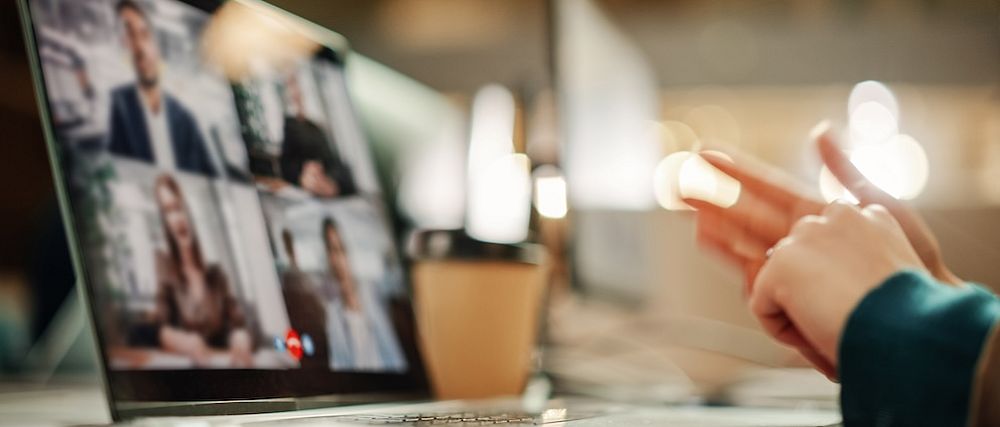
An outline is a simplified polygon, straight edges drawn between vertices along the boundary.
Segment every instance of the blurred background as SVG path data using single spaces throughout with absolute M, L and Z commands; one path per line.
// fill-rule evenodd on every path
M 695 248 L 692 216 L 678 195 L 700 192 L 724 204 L 734 202 L 740 189 L 686 157 L 694 150 L 715 149 L 748 153 L 786 171 L 817 195 L 831 201 L 844 193 L 825 175 L 808 133 L 817 122 L 829 118 L 856 162 L 877 185 L 919 208 L 941 240 L 946 261 L 960 277 L 1000 289 L 1000 117 L 1000 2 L 976 0 L 734 1 L 710 0 L 342 0 L 335 2 L 273 0 L 272 4 L 345 35 L 356 53 L 347 61 L 350 89 L 368 135 L 399 237 L 416 228 L 464 228 L 477 239 L 505 242 L 532 240 L 545 243 L 558 263 L 552 282 L 566 296 L 551 307 L 546 368 L 562 384 L 607 395 L 633 392 L 659 399 L 676 399 L 695 389 L 709 396 L 760 369 L 801 365 L 796 358 L 761 335 L 743 304 L 739 274 Z M 0 325 L 0 368 L 15 369 L 47 326 L 73 282 L 14 2 L 0 5 L 0 78 L 4 83 L 0 111 L 3 200 L 0 210 Z M 836 390 L 815 380 L 816 399 L 831 403 Z

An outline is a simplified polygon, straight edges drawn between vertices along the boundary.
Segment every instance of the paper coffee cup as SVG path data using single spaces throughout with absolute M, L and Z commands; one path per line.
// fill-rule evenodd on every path
M 532 357 L 537 343 L 546 279 L 543 247 L 531 244 L 506 245 L 475 241 L 458 231 L 423 231 L 412 235 L 408 249 L 413 260 L 411 276 L 414 289 L 414 308 L 421 352 L 435 396 L 441 399 L 483 398 L 521 393 L 532 369 Z

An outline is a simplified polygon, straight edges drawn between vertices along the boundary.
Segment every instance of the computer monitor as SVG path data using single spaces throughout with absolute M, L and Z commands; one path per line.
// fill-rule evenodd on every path
M 113 411 L 119 402 L 254 399 L 352 393 L 424 390 L 413 333 L 411 308 L 403 270 L 387 218 L 368 145 L 352 108 L 343 70 L 347 49 L 342 38 L 265 4 L 252 1 L 110 0 L 21 0 L 21 9 L 44 126 L 76 268 L 95 333 Z

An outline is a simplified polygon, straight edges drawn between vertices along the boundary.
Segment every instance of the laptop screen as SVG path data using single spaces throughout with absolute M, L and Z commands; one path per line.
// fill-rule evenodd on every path
M 368 146 L 350 104 L 343 67 L 344 51 L 329 44 L 316 29 L 266 5 L 244 2 L 208 5 L 170 0 L 26 0 L 24 9 L 54 161 L 79 272 L 84 284 L 111 392 L 116 400 L 177 400 L 247 398 L 402 389 L 413 386 L 416 377 L 410 312 L 403 271 L 388 223 Z

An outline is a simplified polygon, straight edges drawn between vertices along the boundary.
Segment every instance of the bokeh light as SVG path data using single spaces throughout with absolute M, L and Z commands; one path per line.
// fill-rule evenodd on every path
M 674 211 L 694 209 L 684 202 L 682 198 L 696 198 L 723 207 L 729 207 L 736 203 L 739 198 L 740 188 L 739 182 L 715 168 L 700 156 L 688 151 L 680 151 L 664 157 L 656 167 L 654 177 L 654 190 L 658 204 L 665 209 Z M 712 152 L 719 155 L 728 156 L 719 152 Z
M 527 237 L 531 206 L 531 193 L 530 162 L 525 154 L 513 154 L 513 137 L 516 105 L 513 96 L 507 88 L 496 84 L 489 84 L 478 91 L 473 102 L 470 127 L 470 143 L 468 157 L 468 209 L 466 223 L 468 234 L 480 240 L 509 243 L 522 241 Z
M 529 160 L 525 154 L 509 154 L 500 157 L 482 171 L 477 182 L 476 191 L 469 194 L 470 201 L 467 222 L 467 230 L 470 236 L 483 241 L 503 243 L 516 243 L 527 239 L 531 204 L 531 185 Z
M 682 197 L 700 199 L 724 208 L 728 208 L 737 202 L 740 192 L 740 185 L 738 181 L 718 170 L 698 155 L 693 155 L 684 161 L 679 172 L 679 190 Z
M 868 80 L 856 84 L 852 89 L 848 99 L 848 116 L 850 132 L 850 146 L 856 146 L 879 143 L 886 141 L 897 133 L 900 114 L 898 102 L 890 89 L 883 83 L 876 81 Z
M 883 106 L 895 117 L 899 118 L 899 109 L 897 100 L 891 90 L 884 84 L 878 81 L 868 80 L 856 84 L 849 95 L 848 104 L 848 115 L 852 115 L 856 109 L 866 102 L 874 102 Z
M 568 214 L 566 182 L 560 170 L 556 167 L 551 165 L 545 165 L 536 169 L 533 175 L 535 184 L 534 199 L 535 208 L 541 216 L 556 219 L 563 218 Z
M 889 108 L 876 101 L 868 101 L 861 104 L 851 112 L 849 119 L 850 133 L 853 145 L 862 145 L 882 142 L 890 138 L 898 132 L 898 123 L 896 117 Z
M 929 177 L 929 162 L 923 147 L 910 135 L 897 135 L 884 143 L 859 147 L 849 152 L 850 160 L 871 183 L 897 199 L 907 200 L 916 198 L 925 188 Z M 844 200 L 856 203 L 857 199 L 847 191 L 825 165 L 820 171 L 819 184 L 821 193 L 826 201 Z
M 467 167 L 471 178 L 493 163 L 499 157 L 513 152 L 513 137 L 516 107 L 513 96 L 509 90 L 502 85 L 490 84 L 481 88 L 474 97 L 471 114 L 469 156 Z
M 859 147 L 850 154 L 851 161 L 874 185 L 898 199 L 912 199 L 919 195 L 927 183 L 928 175 L 928 161 L 924 150 L 916 140 L 907 135 L 898 135 L 884 143 L 876 145 Z
M 864 81 L 854 86 L 848 100 L 850 138 L 847 152 L 851 161 L 871 183 L 897 199 L 912 199 L 917 197 L 926 186 L 929 175 L 929 162 L 925 151 L 918 141 L 911 136 L 899 133 L 899 104 L 892 92 L 885 84 L 875 81 Z M 839 200 L 857 201 L 824 165 L 818 178 L 821 193 L 827 201 Z
M 893 158 L 897 159 L 896 165 L 898 175 L 904 178 L 900 182 L 898 197 L 905 200 L 916 198 L 925 188 L 929 178 L 929 161 L 926 152 L 921 144 L 915 139 L 909 135 L 901 134 L 890 140 L 888 149 Z
M 693 154 L 689 151 L 680 151 L 671 154 L 665 157 L 660 161 L 655 169 L 653 187 L 658 204 L 665 209 L 670 210 L 692 210 L 692 208 L 682 201 L 680 190 L 680 174 L 681 168 L 685 161 L 689 159 Z

